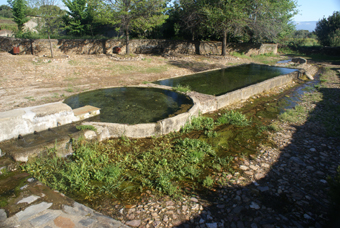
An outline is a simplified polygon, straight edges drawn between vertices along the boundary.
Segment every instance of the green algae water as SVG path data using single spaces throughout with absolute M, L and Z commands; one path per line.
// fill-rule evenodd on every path
M 101 122 L 107 122 L 127 124 L 152 123 L 168 117 L 177 114 L 187 111 L 193 104 L 192 100 L 187 96 L 183 94 L 168 90 L 152 88 L 124 87 L 117 88 L 112 88 L 96 90 L 83 93 L 72 96 L 63 101 L 73 109 L 85 106 L 86 105 L 90 105 L 101 109 L 99 118 Z
M 191 90 L 202 93 L 212 95 L 218 96 L 253 84 L 258 83 L 277 76 L 291 73 L 298 70 L 288 68 L 276 67 L 264 65 L 254 64 L 249 64 L 245 65 L 237 66 L 214 71 L 207 72 L 181 77 L 168 79 L 154 82 L 156 84 L 157 84 L 175 87 L 180 85 L 183 86 L 189 86 Z

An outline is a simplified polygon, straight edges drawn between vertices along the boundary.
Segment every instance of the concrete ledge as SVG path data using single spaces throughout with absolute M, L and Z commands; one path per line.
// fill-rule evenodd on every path
M 40 131 L 66 124 L 70 123 L 76 120 L 73 111 L 67 104 L 59 103 L 55 103 L 37 106 L 19 109 L 9 111 L 0 113 L 0 141 L 8 140 L 9 139 L 18 137 L 19 134 L 24 135 L 32 133 L 35 131 Z

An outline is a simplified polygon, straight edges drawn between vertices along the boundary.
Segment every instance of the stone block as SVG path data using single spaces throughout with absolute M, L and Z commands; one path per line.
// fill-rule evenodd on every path
M 4 209 L 0 209 L 0 222 L 3 221 L 5 221 L 7 219 L 7 215 Z
M 40 204 L 34 205 L 31 206 L 27 208 L 23 211 L 18 212 L 16 215 L 19 221 L 23 221 L 28 219 L 33 216 L 47 209 L 52 206 L 52 203 L 41 202 Z
M 17 204 L 23 203 L 27 203 L 30 204 L 34 202 L 35 201 L 40 198 L 39 196 L 31 195 L 31 196 L 24 198 L 17 202 Z
M 31 220 L 30 221 L 31 224 L 35 227 L 41 226 L 53 220 L 59 216 L 60 214 L 60 212 L 58 211 L 52 211 L 37 217 Z

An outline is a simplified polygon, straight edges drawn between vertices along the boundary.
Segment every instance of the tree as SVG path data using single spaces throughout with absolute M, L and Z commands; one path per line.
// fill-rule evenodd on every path
M 208 29 L 212 32 L 222 37 L 222 55 L 225 56 L 226 52 L 227 40 L 228 36 L 234 35 L 241 32 L 241 31 L 245 25 L 247 17 L 248 16 L 245 11 L 246 4 L 246 0 L 209 0 L 205 2 L 203 7 L 203 11 L 206 17 L 206 21 L 204 22 Z
M 292 0 L 251 0 L 247 2 L 248 8 L 248 12 L 249 16 L 246 29 L 247 33 L 250 37 L 250 41 L 255 42 L 272 42 L 277 40 L 277 38 L 286 36 L 294 31 L 294 26 L 291 22 L 292 17 L 297 14 L 296 6 L 296 2 Z
M 328 17 L 329 18 L 324 18 L 317 22 L 315 32 L 317 36 L 320 43 L 324 46 L 340 46 L 340 11 L 339 11 L 332 13 L 334 14 Z
M 204 11 L 201 10 L 202 5 L 204 1 L 198 0 L 180 0 L 180 9 L 181 9 L 179 17 L 180 17 L 182 26 L 184 29 L 190 31 L 191 35 L 191 40 L 194 41 L 196 36 L 200 33 L 198 32 L 203 30 L 200 29 L 202 23 L 205 19 Z
M 65 5 L 68 9 L 67 14 L 64 18 L 65 26 L 69 33 L 78 36 L 89 35 L 93 36 L 94 32 L 93 32 L 95 25 L 94 20 L 96 8 L 97 5 L 95 0 L 62 0 Z
M 164 23 L 164 22 L 167 17 L 164 13 L 166 9 L 166 0 L 107 0 L 108 5 L 111 10 L 110 19 L 108 23 L 119 26 L 123 30 L 125 34 L 126 44 L 126 53 L 129 54 L 129 35 L 130 31 L 134 31 L 138 33 L 149 31 L 158 26 Z
M 26 15 L 26 8 L 27 10 L 26 4 L 27 4 L 25 0 L 8 0 L 8 4 L 12 7 L 13 12 L 14 22 L 17 23 L 19 31 L 22 32 L 23 30 L 24 25 L 29 19 Z
M 52 44 L 51 41 L 51 35 L 55 35 L 59 34 L 60 30 L 63 26 L 62 27 L 63 23 L 62 16 L 66 13 L 57 6 L 58 2 L 57 0 L 39 0 L 36 2 L 36 6 L 38 9 L 38 13 L 41 19 L 41 22 L 39 28 L 39 32 L 42 34 L 47 34 L 50 44 L 51 57 L 53 58 L 54 57 Z
M 1 5 L 0 8 L 0 16 L 3 17 L 9 18 L 13 18 L 12 8 L 6 5 Z

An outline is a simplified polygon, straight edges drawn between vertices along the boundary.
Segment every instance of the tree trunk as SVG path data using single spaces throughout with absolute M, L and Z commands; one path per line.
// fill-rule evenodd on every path
M 195 31 L 192 29 L 191 28 L 192 34 L 192 41 L 194 41 L 195 35 Z
M 222 48 L 222 56 L 226 56 L 226 51 L 227 37 L 227 31 L 225 28 L 223 32 Z
M 49 31 L 48 33 L 48 37 L 50 45 L 51 57 L 54 58 L 53 50 L 51 41 Z
M 125 30 L 126 40 L 126 54 L 129 54 L 129 31 L 127 26 Z

